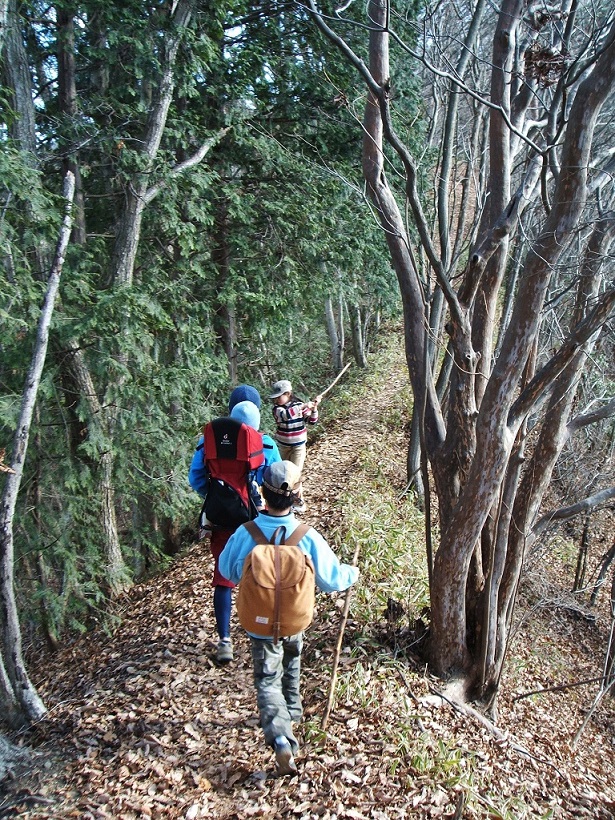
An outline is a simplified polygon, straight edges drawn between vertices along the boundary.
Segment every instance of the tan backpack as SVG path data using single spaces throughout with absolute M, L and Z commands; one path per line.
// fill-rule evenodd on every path
M 257 544 L 245 559 L 237 594 L 236 605 L 239 621 L 245 630 L 258 636 L 273 636 L 275 644 L 281 638 L 299 633 L 309 625 L 313 618 L 315 599 L 315 574 L 312 560 L 297 546 L 309 529 L 308 525 L 300 524 L 286 541 L 284 527 L 277 527 L 270 542 L 254 521 L 243 524 Z

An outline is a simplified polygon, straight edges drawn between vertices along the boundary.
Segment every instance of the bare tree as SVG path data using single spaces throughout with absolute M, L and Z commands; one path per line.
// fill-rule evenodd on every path
M 5 480 L 0 509 L 0 626 L 1 630 L 0 679 L 0 705 L 9 724 L 15 725 L 23 720 L 30 721 L 40 718 L 47 710 L 29 679 L 23 658 L 18 614 L 14 591 L 13 519 L 27 451 L 31 423 L 38 390 L 47 352 L 49 332 L 67 246 L 69 241 L 72 223 L 71 211 L 74 194 L 74 176 L 69 172 L 65 178 L 64 195 L 67 204 L 54 259 L 49 275 L 30 367 L 22 395 L 21 407 L 14 439 L 10 468 Z
M 589 355 L 615 305 L 615 287 L 605 287 L 612 236 L 610 155 L 604 135 L 612 128 L 612 92 L 615 81 L 615 25 L 611 8 L 595 5 L 592 30 L 576 24 L 584 15 L 582 4 L 564 1 L 547 8 L 518 0 L 503 0 L 495 18 L 480 0 L 471 5 L 431 6 L 405 32 L 406 9 L 387 0 L 370 0 L 366 19 L 352 18 L 352 3 L 327 19 L 312 0 L 308 3 L 316 25 L 356 68 L 368 87 L 364 118 L 363 168 L 368 191 L 381 222 L 402 295 L 406 357 L 415 403 L 418 434 L 438 499 L 441 536 L 430 567 L 431 591 L 430 660 L 435 673 L 461 679 L 467 695 L 494 707 L 525 554 L 558 456 L 575 429 L 575 397 L 581 376 L 591 364 Z M 396 126 L 410 117 L 396 102 L 391 65 L 422 70 L 430 119 L 427 135 L 440 152 L 434 166 L 416 157 Z M 369 38 L 367 62 L 342 34 L 351 27 L 353 45 L 364 30 Z M 503 322 L 498 314 L 503 292 L 507 299 Z M 428 173 L 435 182 L 431 190 L 421 180 Z M 403 216 L 409 210 L 412 229 Z

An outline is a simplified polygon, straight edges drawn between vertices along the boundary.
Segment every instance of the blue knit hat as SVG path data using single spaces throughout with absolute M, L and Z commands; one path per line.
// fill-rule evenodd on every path
M 253 403 L 259 410 L 261 405 L 261 398 L 257 389 L 247 384 L 240 384 L 231 392 L 229 399 L 229 411 L 230 413 L 239 402 L 248 401 Z
M 260 424 L 260 409 L 251 401 L 244 400 L 237 403 L 231 411 L 231 417 L 249 426 L 258 431 Z

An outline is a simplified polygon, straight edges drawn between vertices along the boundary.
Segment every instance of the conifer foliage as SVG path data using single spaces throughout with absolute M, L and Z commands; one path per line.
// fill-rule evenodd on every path
M 347 115 L 334 100 L 334 83 L 347 72 L 340 60 L 324 59 L 305 16 L 288 15 L 275 2 L 268 11 L 252 3 L 205 4 L 191 0 L 157 3 L 62 0 L 52 3 L 9 1 L 0 5 L 3 19 L 0 155 L 1 320 L 0 440 L 7 466 L 48 273 L 63 212 L 62 181 L 69 170 L 75 178 L 73 220 L 14 518 L 15 573 L 2 581 L 14 585 L 23 628 L 57 646 L 66 628 L 86 629 L 90 619 L 107 618 L 107 602 L 178 549 L 198 506 L 186 482 L 187 465 L 201 424 L 224 410 L 230 386 L 240 378 L 264 387 L 282 372 L 309 392 L 330 374 L 325 302 L 334 298 L 339 331 L 358 320 L 365 346 L 381 312 L 396 304 L 390 268 L 363 200 L 355 145 L 347 137 Z

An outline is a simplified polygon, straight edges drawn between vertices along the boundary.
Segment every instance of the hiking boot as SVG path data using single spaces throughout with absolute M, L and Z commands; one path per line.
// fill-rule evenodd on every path
M 219 641 L 216 652 L 216 661 L 219 663 L 227 663 L 233 661 L 234 657 L 232 642 L 228 639 L 223 639 Z
M 294 759 L 290 743 L 286 737 L 280 735 L 274 739 L 274 746 L 277 768 L 277 773 L 281 775 L 293 775 L 297 773 L 297 768 Z

